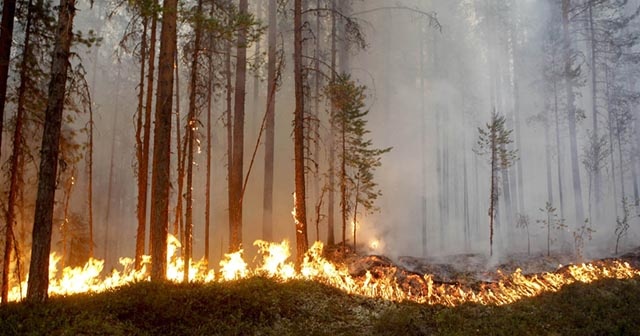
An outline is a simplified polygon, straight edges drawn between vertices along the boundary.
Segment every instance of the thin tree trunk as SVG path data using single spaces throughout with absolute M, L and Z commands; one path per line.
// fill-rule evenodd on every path
M 152 175 L 151 212 L 150 228 L 151 232 L 152 260 L 151 281 L 159 281 L 166 279 L 166 268 L 168 224 L 168 215 L 170 180 L 171 117 L 173 98 L 173 63 L 176 47 L 177 0 L 165 0 L 163 7 L 162 28 L 161 32 L 158 85 L 155 116 L 153 168 Z
M 492 142 L 491 153 L 491 170 L 490 203 L 489 211 L 490 233 L 490 256 L 494 255 L 493 254 L 493 248 L 494 226 L 495 212 L 496 208 L 497 192 L 496 188 L 497 180 L 496 182 L 497 166 L 496 168 L 497 160 L 497 150 L 496 146 Z
M 196 18 L 194 30 L 195 34 L 192 57 L 191 80 L 190 87 L 188 121 L 185 130 L 188 148 L 187 151 L 188 158 L 186 163 L 187 167 L 186 211 L 185 215 L 184 246 L 185 253 L 183 257 L 184 265 L 183 282 L 189 282 L 189 275 L 190 261 L 192 257 L 193 223 L 193 179 L 194 153 L 194 141 L 196 141 L 197 118 L 199 114 L 197 110 L 198 82 L 199 58 L 202 30 L 199 18 Z M 198 14 L 202 12 L 202 0 L 198 0 L 197 9 Z
M 577 142 L 577 126 L 575 102 L 575 95 L 573 88 L 572 79 L 568 77 L 572 72 L 573 68 L 570 52 L 571 44 L 569 33 L 569 16 L 570 0 L 562 0 L 562 7 L 563 40 L 564 48 L 564 73 L 565 77 L 564 81 L 567 99 L 568 119 L 569 131 L 571 164 L 572 168 L 573 184 L 574 197 L 576 216 L 576 226 L 584 220 L 584 212 L 582 196 L 582 190 L 580 177 Z
M 614 118 L 610 104 L 611 99 L 610 98 L 609 70 L 605 68 L 605 74 L 606 96 L 608 116 L 609 150 L 611 166 L 611 170 L 613 194 L 612 197 L 613 202 L 613 206 L 616 218 L 618 217 L 617 194 L 618 194 L 617 189 L 616 177 L 615 164 L 614 140 L 613 135 L 614 131 L 613 126 L 613 118 Z
M 15 14 L 16 4 L 16 0 L 4 0 L 2 11 L 2 18 L 0 24 L 0 148 L 2 148 L 2 135 L 4 115 L 9 68 L 11 56 L 11 50 L 13 35 L 14 18 Z M 31 2 L 29 4 L 30 7 Z
M 143 144 L 143 123 L 145 76 L 147 52 L 147 35 L 148 17 L 144 17 L 143 22 L 141 42 L 140 59 L 139 89 L 138 98 L 138 104 L 136 120 L 136 131 L 135 135 L 136 145 L 136 156 L 138 165 L 137 178 L 138 195 L 137 196 L 137 207 L 136 211 L 138 223 L 136 234 L 136 244 L 135 263 L 136 269 L 140 269 L 142 257 L 144 254 L 146 225 L 146 188 L 142 186 L 147 182 L 143 181 L 143 177 L 147 172 L 142 170 L 143 153 L 144 149 Z
M 214 46 L 215 42 L 213 36 L 210 36 L 209 40 L 208 61 L 207 97 L 207 115 L 206 126 L 207 132 L 206 165 L 205 205 L 205 226 L 204 259 L 207 265 L 208 265 L 210 258 L 210 237 L 211 215 L 211 181 L 212 159 L 212 114 L 213 112 L 212 107 L 213 91 L 215 76 L 213 65 Z M 214 10 L 215 6 L 212 3 L 209 14 L 211 18 L 215 15 Z
M 140 163 L 139 177 L 140 181 L 138 213 L 139 217 L 138 227 L 136 239 L 136 265 L 137 269 L 141 268 L 142 257 L 144 254 L 146 234 L 146 219 L 148 196 L 149 162 L 150 152 L 151 130 L 152 111 L 155 65 L 157 24 L 158 18 L 155 9 L 157 5 L 157 0 L 152 0 L 154 9 L 151 20 L 151 29 L 149 41 L 149 49 L 145 111 L 144 122 L 143 126 L 144 130 L 142 146 L 142 159 Z M 149 252 L 151 255 L 151 244 L 149 244 Z
M 311 130 L 312 134 L 309 138 L 312 139 L 314 149 L 312 157 L 316 169 L 313 176 L 312 186 L 315 199 L 316 220 L 316 229 L 319 225 L 319 220 L 322 214 L 318 211 L 322 208 L 316 205 L 322 202 L 320 195 L 320 176 L 319 172 L 320 154 L 320 101 L 321 87 L 322 83 L 320 74 L 321 50 L 321 38 L 323 34 L 321 30 L 321 25 L 320 14 L 316 12 L 315 39 L 315 49 L 314 56 L 315 60 L 314 65 L 314 95 L 313 122 Z M 321 0 L 316 0 L 316 8 L 320 10 Z M 319 236 L 316 236 L 316 241 L 320 240 Z
M 258 102 L 259 98 L 260 82 L 260 76 L 257 71 L 253 78 L 253 121 L 258 123 L 258 112 L 260 109 Z M 259 64 L 260 55 L 261 51 L 261 37 L 254 43 L 256 43 L 254 51 L 254 63 Z M 263 15 L 263 11 L 262 0 L 255 0 L 256 12 L 256 19 L 261 20 Z
M 426 123 L 425 119 L 426 109 L 426 104 L 425 100 L 426 96 L 425 63 L 425 49 L 423 31 L 422 27 L 420 27 L 419 39 L 420 51 L 419 57 L 420 71 L 420 117 L 421 157 L 421 196 L 420 200 L 421 204 L 421 224 L 422 230 L 421 234 L 422 238 L 422 255 L 424 258 L 427 254 L 428 239 L 427 234 L 428 229 L 427 224 L 427 192 L 426 188 L 427 170 L 426 153 L 427 149 L 426 134 Z
M 555 125 L 556 140 L 557 160 L 557 167 L 558 183 L 559 197 L 561 218 L 565 219 L 564 203 L 563 192 L 562 167 L 562 159 L 560 135 L 559 120 L 558 94 L 557 87 L 555 79 L 553 83 L 554 89 L 553 88 L 554 96 L 554 103 Z
M 262 235 L 264 240 L 269 241 L 273 241 L 273 194 L 274 172 L 275 120 L 276 87 L 277 83 L 276 72 L 276 48 L 277 26 L 277 0 L 269 0 L 268 17 L 269 17 L 268 38 L 268 55 L 267 78 L 269 96 L 267 100 L 267 111 L 265 135 L 265 155 L 263 205 L 263 222 Z
M 358 199 L 360 184 L 360 180 L 358 177 L 357 179 L 354 192 L 355 196 L 354 204 L 353 219 L 353 253 L 356 253 L 357 249 L 357 228 L 358 224 L 357 221 L 357 215 L 358 203 L 359 205 Z
M 231 218 L 229 232 L 230 236 L 229 251 L 234 252 L 242 249 L 242 214 L 243 210 L 242 188 L 244 172 L 243 170 L 245 109 L 247 50 L 247 32 L 246 28 L 241 28 L 238 33 L 236 67 L 236 74 L 234 102 L 233 142 L 232 151 L 232 160 L 230 180 L 231 186 L 230 191 L 231 197 L 229 201 L 229 209 Z M 239 5 L 239 13 L 246 15 L 248 12 L 248 0 L 240 0 Z
M 554 200 L 553 197 L 553 188 L 551 158 L 551 142 L 549 129 L 551 126 L 550 119 L 551 117 L 549 112 L 547 109 L 545 117 L 544 129 L 545 137 L 545 159 L 546 167 L 547 189 L 547 201 L 552 205 Z
M 115 164 L 116 131 L 117 124 L 118 110 L 118 106 L 117 102 L 119 97 L 119 90 L 116 90 L 116 101 L 113 125 L 112 128 L 112 137 L 110 157 L 110 164 L 108 180 L 107 193 L 106 215 L 105 218 L 105 230 L 103 248 L 104 261 L 106 265 L 109 258 L 109 251 L 111 246 L 110 237 L 110 232 L 111 220 L 110 216 L 111 212 L 111 207 L 113 183 Z
M 328 233 L 327 238 L 327 244 L 331 246 L 335 244 L 335 215 L 334 211 L 335 201 L 335 190 L 334 192 L 335 183 L 335 128 L 330 126 L 329 147 L 329 188 L 327 217 L 328 215 L 327 228 Z M 335 83 L 336 61 L 337 48 L 336 43 L 336 23 L 336 0 L 332 0 L 331 3 L 332 8 L 331 21 L 331 83 Z M 332 103 L 330 109 L 330 118 L 333 118 L 335 114 L 335 109 Z
M 38 188 L 32 235 L 32 249 L 28 283 L 27 300 L 35 302 L 44 302 L 48 296 L 49 274 L 49 256 L 51 249 L 51 237 L 55 196 L 55 186 L 56 182 L 62 117 L 66 87 L 68 64 L 73 33 L 72 28 L 75 11 L 75 0 L 61 0 L 58 11 L 59 15 L 55 45 L 52 57 L 51 73 L 41 150 L 41 159 L 38 177 Z
M 599 134 L 598 130 L 599 126 L 598 121 L 597 92 L 597 61 L 595 32 L 593 14 L 593 5 L 592 1 L 587 1 L 588 11 L 588 16 L 590 48 L 591 68 L 591 92 L 592 114 L 592 119 L 593 135 L 594 139 L 599 139 Z M 601 187 L 601 175 L 599 163 L 596 163 L 594 167 L 593 175 L 596 215 L 596 219 L 600 218 Z M 593 217 L 589 219 L 593 221 Z
M 13 150 L 10 162 L 10 184 L 7 205 L 5 236 L 5 243 L 2 274 L 2 279 L 1 298 L 2 304 L 8 303 L 9 276 L 11 263 L 11 252 L 14 248 L 13 243 L 15 239 L 15 215 L 16 199 L 22 188 L 21 184 L 23 171 L 19 169 L 19 164 L 22 159 L 22 152 L 23 138 L 22 134 L 25 109 L 25 103 L 27 75 L 27 71 L 28 67 L 27 60 L 30 51 L 32 15 L 32 1 L 30 0 L 28 6 L 27 21 L 25 27 L 25 33 L 20 72 L 20 85 L 18 89 L 18 94 L 17 109 L 13 137 Z M 17 254 L 15 258 L 20 258 Z
M 231 205 L 234 195 L 233 197 L 232 169 L 233 149 L 233 113 L 232 109 L 233 107 L 232 98 L 233 94 L 232 85 L 232 70 L 231 57 L 232 47 L 230 42 L 226 42 L 225 64 L 226 84 L 226 120 L 227 142 L 227 173 L 228 191 L 229 219 L 228 224 L 230 230 L 233 225 L 233 217 Z
M 187 158 L 188 134 L 185 134 L 184 140 L 182 139 L 181 132 L 180 91 L 179 68 L 179 58 L 176 50 L 174 61 L 175 63 L 175 68 L 174 72 L 175 76 L 175 90 L 176 100 L 175 107 L 176 139 L 177 174 L 177 179 L 178 189 L 176 201 L 175 214 L 173 226 L 173 235 L 177 237 L 181 243 L 181 249 L 184 254 L 184 235 L 183 226 L 184 224 L 182 216 L 183 212 L 183 196 L 185 172 L 185 165 Z
M 304 99 L 303 84 L 302 53 L 303 40 L 302 39 L 302 0 L 294 0 L 294 70 L 295 92 L 294 132 L 294 150 L 295 172 L 295 207 L 296 245 L 297 249 L 296 258 L 298 264 L 302 263 L 304 255 L 308 248 L 306 206 L 305 174 L 304 145 L 305 134 L 304 123 Z

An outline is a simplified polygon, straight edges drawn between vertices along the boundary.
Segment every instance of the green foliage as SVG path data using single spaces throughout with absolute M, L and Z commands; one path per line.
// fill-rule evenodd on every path
M 378 149 L 373 147 L 373 141 L 367 137 L 370 132 L 367 128 L 367 122 L 366 117 L 370 111 L 365 109 L 365 95 L 366 87 L 358 84 L 347 75 L 339 75 L 334 83 L 329 83 L 325 89 L 327 96 L 330 100 L 335 112 L 331 117 L 331 124 L 343 138 L 339 141 L 343 147 L 339 151 L 339 158 L 345 162 L 347 169 L 346 176 L 351 192 L 347 199 L 353 199 L 346 208 L 350 210 L 359 205 L 363 206 L 368 213 L 378 210 L 374 203 L 381 194 L 374 179 L 375 169 L 381 166 L 381 156 L 391 150 L 391 148 Z
M 553 229 L 559 231 L 566 229 L 567 225 L 564 223 L 564 219 L 559 217 L 557 210 L 550 202 L 546 202 L 545 207 L 538 209 L 545 215 L 544 219 L 536 220 L 536 222 L 542 224 L 542 228 L 546 229 L 547 233 L 547 255 L 550 255 L 550 246 L 556 239 L 552 237 L 551 233 Z
M 478 128 L 479 136 L 477 146 L 474 150 L 478 155 L 489 155 L 488 162 L 497 169 L 507 169 L 513 165 L 517 159 L 517 150 L 509 150 L 508 146 L 513 143 L 511 136 L 513 130 L 507 129 L 505 125 L 507 119 L 503 116 L 498 114 L 494 111 L 491 118 L 491 122 L 486 124 L 485 128 Z

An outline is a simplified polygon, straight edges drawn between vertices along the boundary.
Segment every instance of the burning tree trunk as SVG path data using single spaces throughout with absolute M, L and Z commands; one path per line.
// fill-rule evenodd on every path
M 72 28 L 75 11 L 75 0 L 61 0 L 55 46 L 52 56 L 51 74 L 41 150 L 41 158 L 38 181 L 38 188 L 32 235 L 32 249 L 28 284 L 27 299 L 36 302 L 44 302 L 48 296 L 49 274 L 49 256 L 51 248 L 51 238 L 58 160 L 63 107 L 66 89 L 68 62 L 73 34 Z
M 275 121 L 275 109 L 277 80 L 276 73 L 276 47 L 277 25 L 277 0 L 269 0 L 268 17 L 269 17 L 268 38 L 268 56 L 267 77 L 268 87 L 267 108 L 265 138 L 265 156 L 263 206 L 263 239 L 270 242 L 273 238 L 273 190 L 274 168 Z
M 152 213 L 150 225 L 151 233 L 152 266 L 151 279 L 155 281 L 166 279 L 166 257 L 167 249 L 166 244 L 168 231 L 168 214 L 170 179 L 170 158 L 172 95 L 173 91 L 173 62 L 176 46 L 177 0 L 165 0 L 164 5 L 162 23 L 159 66 L 158 87 L 156 102 L 154 137 L 154 145 L 151 204 Z
M 242 241 L 242 209 L 243 197 L 242 193 L 243 179 L 243 158 L 245 111 L 246 79 L 247 27 L 243 27 L 238 31 L 237 50 L 235 91 L 234 102 L 232 159 L 231 162 L 229 212 L 230 220 L 229 235 L 230 233 L 229 251 L 234 252 L 241 249 Z M 248 0 L 240 0 L 239 5 L 239 9 L 240 15 L 248 15 Z
M 294 133 L 294 150 L 295 172 L 295 210 L 296 242 L 297 251 L 296 255 L 298 264 L 302 262 L 304 254 L 308 248 L 306 209 L 305 173 L 304 146 L 305 133 L 304 124 L 304 101 L 302 63 L 302 46 L 303 42 L 302 37 L 302 0 L 294 0 L 294 70 L 295 92 Z

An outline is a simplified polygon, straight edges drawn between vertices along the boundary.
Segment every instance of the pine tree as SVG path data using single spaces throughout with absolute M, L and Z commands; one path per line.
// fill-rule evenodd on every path
M 325 89 L 334 111 L 331 120 L 332 127 L 336 129 L 338 134 L 338 157 L 340 161 L 340 189 L 342 212 L 342 229 L 343 251 L 346 251 L 346 239 L 347 217 L 352 216 L 353 220 L 353 247 L 355 252 L 356 247 L 358 206 L 362 206 L 367 213 L 376 211 L 375 201 L 381 194 L 374 179 L 375 169 L 381 165 L 381 155 L 390 151 L 391 148 L 378 149 L 372 148 L 373 142 L 366 137 L 370 132 L 367 128 L 367 120 L 368 110 L 364 110 L 366 86 L 358 85 L 347 75 L 339 75 L 334 82 L 329 83 Z
M 517 151 L 507 149 L 509 145 L 514 141 L 511 138 L 512 130 L 507 129 L 505 125 L 506 120 L 504 116 L 499 115 L 494 111 L 492 114 L 490 123 L 487 124 L 485 128 L 478 128 L 479 138 L 477 142 L 477 147 L 473 150 L 479 155 L 488 155 L 488 160 L 491 167 L 490 188 L 489 196 L 490 200 L 489 210 L 490 234 L 490 255 L 493 255 L 494 221 L 500 189 L 498 183 L 499 178 L 498 173 L 502 170 L 507 169 L 512 166 L 517 158 Z

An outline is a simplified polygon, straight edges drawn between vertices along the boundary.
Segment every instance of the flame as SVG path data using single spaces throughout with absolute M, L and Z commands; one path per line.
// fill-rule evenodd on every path
M 219 264 L 219 277 L 213 269 L 208 269 L 205 262 L 189 260 L 190 266 L 189 280 L 195 282 L 225 282 L 256 276 L 264 276 L 283 282 L 295 279 L 315 281 L 338 288 L 346 293 L 388 300 L 455 306 L 465 303 L 477 303 L 487 305 L 503 305 L 546 292 L 556 292 L 566 285 L 578 282 L 587 283 L 606 278 L 626 279 L 640 276 L 640 270 L 631 267 L 628 263 L 614 260 L 562 267 L 556 272 L 525 276 L 520 269 L 509 275 L 499 274 L 500 278 L 497 282 L 484 284 L 473 288 L 462 285 L 437 283 L 430 274 L 423 277 L 410 273 L 400 284 L 394 275 L 397 269 L 390 267 L 385 274 L 366 272 L 361 278 L 350 275 L 346 265 L 331 262 L 322 256 L 323 244 L 317 241 L 307 252 L 298 271 L 290 260 L 291 254 L 288 241 L 272 243 L 259 240 L 254 243 L 262 257 L 252 269 L 243 258 L 243 250 L 227 254 Z M 135 271 L 133 258 L 123 258 L 119 260 L 121 268 L 102 277 L 104 261 L 91 258 L 83 267 L 66 267 L 60 272 L 57 267 L 60 257 L 53 252 L 50 257 L 50 295 L 66 295 L 89 292 L 101 292 L 137 281 L 147 281 L 150 257 L 144 256 L 141 270 Z M 169 235 L 167 259 L 167 277 L 176 283 L 183 280 L 184 260 L 176 255 L 181 245 L 175 237 Z M 26 280 L 10 289 L 9 301 L 18 301 L 26 296 Z

